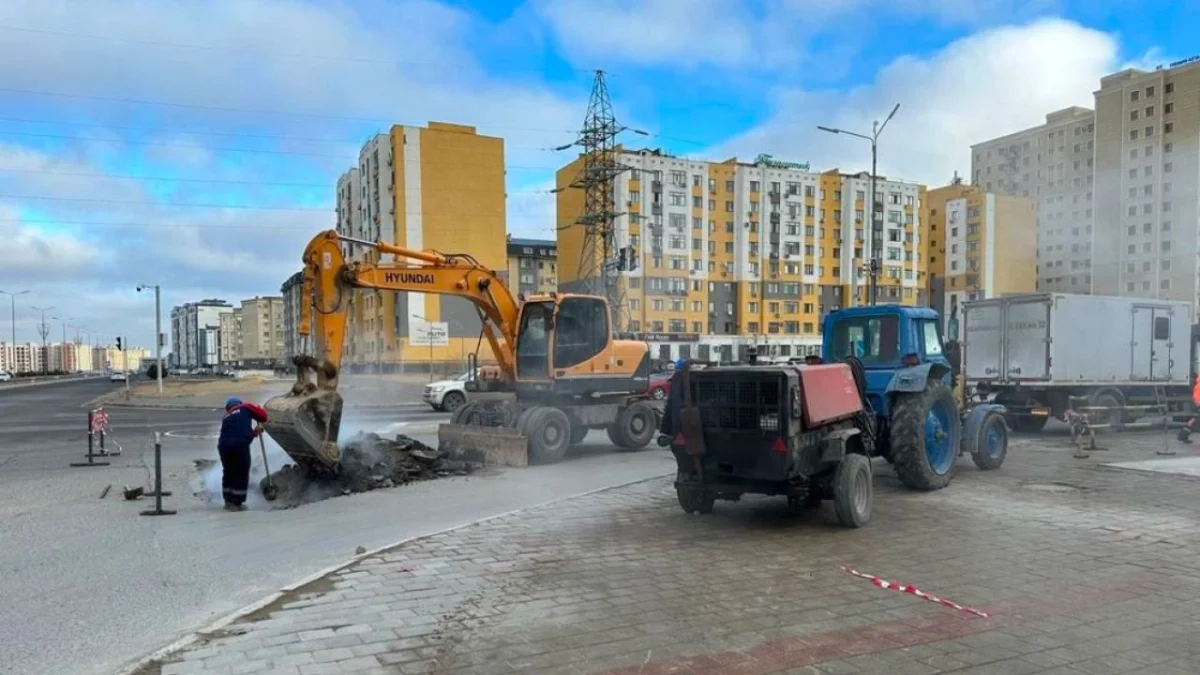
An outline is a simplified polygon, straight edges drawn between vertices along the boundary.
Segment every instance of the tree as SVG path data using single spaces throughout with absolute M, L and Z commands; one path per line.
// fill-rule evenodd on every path
M 158 376 L 157 372 L 158 368 L 157 363 L 152 363 L 147 367 L 146 374 L 149 379 L 156 380 Z M 163 379 L 168 378 L 169 370 L 164 367 L 162 375 Z

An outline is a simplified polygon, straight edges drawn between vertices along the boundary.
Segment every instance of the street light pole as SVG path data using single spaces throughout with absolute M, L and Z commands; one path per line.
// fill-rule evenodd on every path
M 14 351 L 14 360 L 15 362 L 16 346 L 15 308 L 15 298 L 20 295 L 28 294 L 30 290 L 24 290 L 16 292 L 12 292 L 0 290 L 0 295 L 8 295 L 10 298 L 10 312 L 12 343 Z
M 869 182 L 869 201 L 867 209 L 871 231 L 868 241 L 870 246 L 870 258 L 868 266 L 868 305 L 876 305 L 878 298 L 878 277 L 882 266 L 880 233 L 882 229 L 882 222 L 876 224 L 875 213 L 877 170 L 877 150 L 878 140 L 886 125 L 895 115 L 899 107 L 898 102 L 882 123 L 874 121 L 871 135 L 861 134 L 840 129 L 817 125 L 819 130 L 835 134 L 843 134 L 867 140 L 871 145 L 872 166 Z
M 49 331 L 49 327 L 45 321 L 45 313 L 56 308 L 54 307 L 41 308 L 31 306 L 30 308 L 40 312 L 41 318 L 38 330 L 42 341 L 42 346 L 43 374 L 48 373 L 48 366 L 49 356 L 47 346 L 47 340 Z
M 155 295 L 155 324 L 156 370 L 157 390 L 160 395 L 163 391 L 162 331 L 161 330 L 161 289 L 160 285 L 139 284 L 137 288 L 139 292 L 146 288 L 153 288 Z

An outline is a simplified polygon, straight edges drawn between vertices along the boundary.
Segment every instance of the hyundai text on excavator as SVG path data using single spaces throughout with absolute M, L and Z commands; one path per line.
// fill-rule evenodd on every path
M 312 338 L 312 355 L 296 356 L 297 380 L 290 391 L 265 402 L 270 417 L 264 428 L 299 466 L 315 472 L 337 471 L 339 461 L 338 436 L 344 402 L 337 389 L 351 290 L 363 289 L 455 295 L 474 303 L 482 323 L 482 332 L 493 352 L 499 367 L 479 367 L 475 358 L 470 359 L 468 388 L 472 400 L 455 411 L 450 423 L 439 427 L 439 444 L 462 456 L 507 464 L 548 463 L 561 459 L 569 445 L 580 442 L 590 429 L 604 428 L 615 445 L 630 449 L 643 448 L 655 436 L 658 415 L 646 399 L 650 373 L 650 350 L 646 342 L 614 340 L 608 302 L 602 297 L 557 293 L 529 297 L 519 304 L 501 278 L 470 255 L 413 250 L 388 243 L 352 239 L 329 230 L 315 235 L 304 252 L 303 287 L 299 333 Z M 394 256 L 395 262 L 347 262 L 342 251 L 343 241 L 368 246 L 383 256 Z

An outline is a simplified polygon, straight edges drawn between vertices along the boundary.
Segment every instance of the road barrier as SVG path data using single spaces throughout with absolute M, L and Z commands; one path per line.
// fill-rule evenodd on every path
M 1164 446 L 1156 454 L 1167 456 L 1175 455 L 1177 451 L 1170 445 L 1167 431 L 1171 425 L 1172 413 L 1164 392 L 1159 389 L 1155 404 L 1104 406 L 1088 405 L 1089 396 L 1073 396 L 1069 399 L 1071 406 L 1062 416 L 1063 421 L 1068 424 L 1072 443 L 1076 446 L 1075 458 L 1088 458 L 1088 450 L 1103 450 L 1096 443 L 1096 430 L 1131 430 L 1161 428 L 1164 434 Z
M 86 462 L 76 463 L 71 463 L 70 467 L 91 467 L 110 466 L 109 462 L 94 461 L 97 456 L 108 456 L 103 450 L 104 444 L 104 430 L 107 425 L 107 417 L 102 408 L 88 411 L 88 427 L 87 436 L 88 444 Z M 99 436 L 99 443 L 101 451 L 99 455 L 95 454 L 95 439 Z
M 161 436 L 159 432 L 155 432 L 154 443 L 154 461 L 155 465 L 154 474 L 154 489 L 152 493 L 143 493 L 146 494 L 152 494 L 155 498 L 155 506 L 153 509 L 141 511 L 139 515 L 148 516 L 152 516 L 175 515 L 177 511 L 163 509 L 162 498 L 172 493 L 162 491 L 162 477 Z

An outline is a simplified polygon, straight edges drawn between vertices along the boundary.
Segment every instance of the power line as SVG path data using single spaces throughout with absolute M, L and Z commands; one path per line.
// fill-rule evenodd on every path
M 362 138 L 323 138 L 255 133 L 237 132 L 225 132 L 124 125 L 56 120 L 43 120 L 13 117 L 0 117 L 0 121 L 59 126 L 76 126 L 140 132 L 145 133 L 174 134 L 194 136 L 211 136 L 256 139 L 261 139 L 338 144 L 345 143 L 362 143 Z M 506 142 L 505 149 L 514 149 L 547 150 L 544 146 L 513 145 Z
M 90 39 L 151 46 L 201 50 L 234 52 L 246 50 L 212 45 L 201 45 L 90 34 L 15 26 L 0 26 L 0 30 L 65 37 Z M 387 65 L 447 65 L 431 61 L 390 59 L 377 59 L 362 57 L 339 56 L 273 52 L 274 56 L 286 58 Z M 523 70 L 544 72 L 544 68 L 531 66 L 522 68 L 509 67 L 508 70 Z M 565 67 L 566 70 L 574 72 L 592 72 L 586 68 Z
M 163 101 L 94 95 L 72 94 L 6 87 L 0 87 L 0 92 L 50 97 L 132 104 L 229 112 L 296 117 L 302 118 L 325 119 L 354 122 L 364 122 L 376 124 L 404 124 L 391 120 L 356 116 L 274 110 Z M 570 130 L 539 128 L 480 125 L 493 129 L 515 131 L 523 131 L 557 133 L 574 133 Z M 408 126 L 421 126 L 418 124 L 411 124 Z
M 133 180 L 153 182 L 211 183 L 218 184 L 278 187 L 302 187 L 327 189 L 331 187 L 330 183 L 279 182 L 265 181 L 255 181 L 185 177 L 150 176 L 131 174 L 111 174 L 44 170 L 0 167 L 0 173 L 19 173 L 104 179 Z M 506 190 L 506 194 L 553 194 L 551 189 L 545 190 Z M 443 188 L 422 187 L 423 190 L 437 192 L 460 191 Z
M 300 211 L 334 213 L 333 207 L 325 208 L 299 207 L 282 207 L 238 204 L 232 205 L 196 203 L 123 200 L 100 198 L 93 198 L 0 194 L 0 199 L 82 202 L 148 206 L 203 208 L 214 208 L 234 210 Z
M 50 138 L 91 142 L 138 145 L 173 148 L 205 150 L 216 153 L 223 152 L 309 156 L 331 158 L 358 163 L 357 156 L 282 150 L 247 148 L 213 147 L 205 145 L 161 142 L 137 139 L 105 138 L 0 130 L 0 135 L 11 135 L 44 138 Z M 559 167 L 518 165 L 506 164 L 504 168 L 543 171 L 557 171 Z

